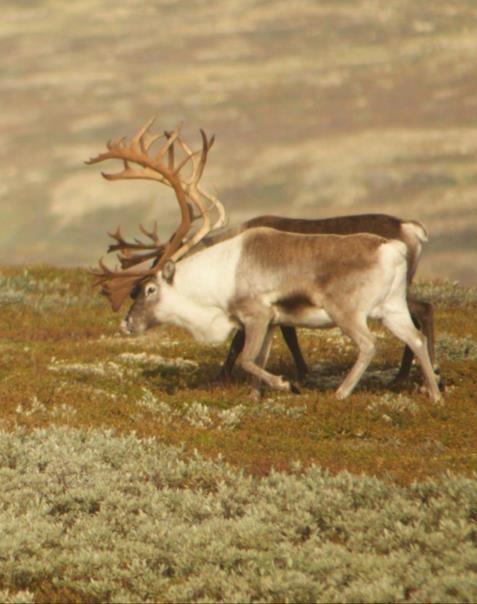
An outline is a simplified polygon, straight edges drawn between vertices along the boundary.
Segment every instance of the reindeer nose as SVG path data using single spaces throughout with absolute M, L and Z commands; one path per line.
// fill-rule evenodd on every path
M 131 332 L 130 327 L 128 322 L 128 318 L 126 318 L 121 322 L 120 326 L 120 330 L 123 335 L 131 335 Z

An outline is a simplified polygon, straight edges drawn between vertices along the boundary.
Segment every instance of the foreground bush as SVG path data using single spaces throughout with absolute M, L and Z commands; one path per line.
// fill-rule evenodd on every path
M 71 601 L 126 602 L 169 601 L 432 602 L 469 602 L 477 600 L 477 477 L 450 476 L 402 487 L 365 476 L 355 476 L 344 471 L 333 477 L 314 466 L 289 473 L 273 472 L 262 478 L 251 478 L 220 461 L 207 461 L 199 456 L 183 458 L 181 450 L 132 435 L 118 437 L 109 431 L 51 427 L 31 432 L 0 433 L 0 598 L 4 601 Z

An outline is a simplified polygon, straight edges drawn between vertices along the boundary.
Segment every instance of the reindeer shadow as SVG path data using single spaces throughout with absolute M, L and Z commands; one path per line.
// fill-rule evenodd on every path
M 414 390 L 417 385 L 422 384 L 422 376 L 418 368 L 413 368 L 408 378 L 401 382 L 396 382 L 395 378 L 397 374 L 397 366 L 385 364 L 387 365 L 373 365 L 368 368 L 356 386 L 357 390 L 363 389 L 374 392 L 389 391 L 394 391 L 398 392 Z M 314 365 L 310 367 L 310 372 L 305 378 L 302 383 L 303 387 L 310 390 L 322 392 L 333 391 L 337 390 L 345 378 L 352 365 L 340 365 L 330 362 L 322 362 Z
M 143 378 L 169 394 L 174 394 L 181 390 L 203 390 L 211 388 L 220 388 L 224 389 L 235 386 L 245 386 L 250 380 L 246 373 L 236 367 L 230 380 L 222 381 L 218 379 L 218 375 L 220 367 L 216 362 L 205 362 L 196 367 L 177 367 L 161 366 L 145 369 L 141 372 Z M 421 381 L 418 370 L 413 368 L 409 377 L 404 383 L 396 384 L 393 381 L 397 371 L 396 366 L 382 365 L 376 365 L 368 368 L 356 388 L 375 392 L 388 391 L 408 391 L 415 388 Z M 335 391 L 343 381 L 352 364 L 341 365 L 331 362 L 323 362 L 310 366 L 310 372 L 301 383 L 297 383 L 299 391 L 327 393 Z M 293 371 L 288 365 L 279 364 L 270 367 L 270 371 L 283 376 L 295 383 Z
M 154 382 L 159 388 L 163 389 L 169 394 L 175 394 L 177 391 L 185 389 L 192 390 L 199 390 L 204 389 L 210 386 L 217 386 L 222 385 L 217 382 L 216 377 L 218 370 L 216 363 L 204 363 L 192 368 L 184 367 L 172 367 L 158 366 L 152 369 L 144 369 L 141 374 L 144 379 Z

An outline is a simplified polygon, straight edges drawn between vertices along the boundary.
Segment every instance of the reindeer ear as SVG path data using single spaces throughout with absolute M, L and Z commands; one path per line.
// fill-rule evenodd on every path
M 168 260 L 163 267 L 161 272 L 163 277 L 167 283 L 171 284 L 172 283 L 175 272 L 175 265 L 174 261 L 170 260 Z

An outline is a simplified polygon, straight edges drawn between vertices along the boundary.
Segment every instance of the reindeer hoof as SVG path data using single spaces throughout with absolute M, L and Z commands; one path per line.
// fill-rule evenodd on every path
M 426 395 L 430 398 L 433 403 L 441 403 L 443 398 L 439 390 L 438 389 L 435 393 L 434 389 L 431 389 L 424 385 L 423 385 L 419 388 L 419 392 Z
M 296 374 L 296 378 L 299 383 L 303 383 L 309 376 L 310 373 L 307 367 L 305 370 L 297 370 Z
M 261 389 L 257 388 L 252 388 L 250 391 L 249 397 L 251 401 L 255 403 L 259 403 L 261 399 L 262 395 Z
M 287 392 L 292 391 L 292 387 L 290 382 L 286 380 L 281 377 L 277 377 L 275 384 L 275 388 L 278 390 Z
M 231 373 L 227 372 L 225 372 L 221 370 L 213 379 L 213 383 L 220 385 L 227 385 L 231 383 L 232 379 Z
M 409 374 L 403 374 L 397 373 L 392 379 L 389 383 L 389 387 L 392 388 L 400 388 L 405 385 L 409 378 Z
M 340 389 L 342 388 L 338 388 L 338 389 L 335 394 L 336 394 L 336 398 L 339 400 L 342 400 L 346 398 L 349 394 L 347 391 L 343 390 Z
M 297 394 L 301 394 L 301 392 L 299 388 L 294 382 L 290 382 L 290 389 L 292 393 Z
M 442 376 L 441 371 L 439 367 L 435 367 L 433 370 L 436 377 L 437 384 L 439 389 L 441 392 L 445 392 L 446 388 L 446 381 L 444 377 Z

